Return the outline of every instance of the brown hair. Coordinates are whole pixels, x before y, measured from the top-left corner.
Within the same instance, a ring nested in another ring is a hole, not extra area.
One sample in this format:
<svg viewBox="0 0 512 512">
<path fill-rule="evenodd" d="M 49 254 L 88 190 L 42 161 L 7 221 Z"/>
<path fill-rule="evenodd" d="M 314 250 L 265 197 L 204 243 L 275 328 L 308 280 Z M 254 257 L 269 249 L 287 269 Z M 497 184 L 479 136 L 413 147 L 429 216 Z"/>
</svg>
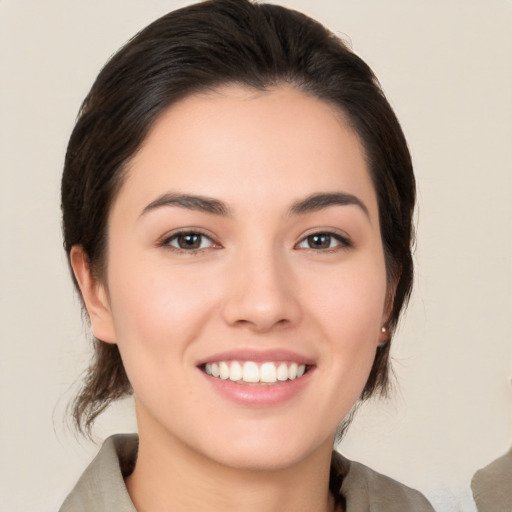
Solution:
<svg viewBox="0 0 512 512">
<path fill-rule="evenodd" d="M 87 256 L 91 270 L 97 278 L 102 278 L 107 238 L 107 220 L 110 209 L 122 184 L 127 163 L 136 153 L 153 123 L 170 105 L 191 94 L 231 83 L 262 89 L 285 83 L 331 104 L 340 110 L 362 141 L 378 200 L 382 240 L 385 253 L 392 308 L 387 325 L 389 341 L 411 292 L 413 273 L 411 249 L 413 238 L 412 216 L 415 202 L 415 184 L 410 156 L 402 130 L 371 69 L 338 38 L 320 24 L 300 13 L 277 5 L 252 3 L 248 0 L 210 0 L 174 11 L 160 18 L 139 33 L 115 54 L 102 70 L 82 105 L 67 150 L 62 181 L 62 204 L 64 244 L 68 257 L 73 246 L 80 245 Z M 74 403 L 74 419 L 79 430 L 89 432 L 94 419 L 114 400 L 130 393 L 131 389 L 117 346 L 94 339 L 94 358 Z M 389 380 L 389 343 L 378 348 L 370 375 L 360 399 L 386 391 Z"/>
</svg>

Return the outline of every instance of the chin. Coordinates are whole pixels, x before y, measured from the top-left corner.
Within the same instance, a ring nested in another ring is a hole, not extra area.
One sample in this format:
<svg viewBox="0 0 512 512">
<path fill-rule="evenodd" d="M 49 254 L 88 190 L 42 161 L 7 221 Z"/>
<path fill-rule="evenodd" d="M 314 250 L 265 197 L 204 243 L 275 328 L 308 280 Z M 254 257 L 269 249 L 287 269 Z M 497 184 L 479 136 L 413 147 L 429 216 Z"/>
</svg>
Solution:
<svg viewBox="0 0 512 512">
<path fill-rule="evenodd" d="M 207 448 L 207 456 L 212 460 L 224 466 L 239 470 L 256 471 L 278 471 L 290 468 L 308 459 L 316 454 L 324 454 L 330 461 L 330 455 L 333 448 L 334 438 L 334 433 L 326 439 L 313 441 L 300 438 L 293 438 L 293 432 L 288 431 L 288 435 L 271 437 L 265 435 L 239 436 L 234 440 L 229 440 L 223 448 L 218 441 Z"/>
</svg>

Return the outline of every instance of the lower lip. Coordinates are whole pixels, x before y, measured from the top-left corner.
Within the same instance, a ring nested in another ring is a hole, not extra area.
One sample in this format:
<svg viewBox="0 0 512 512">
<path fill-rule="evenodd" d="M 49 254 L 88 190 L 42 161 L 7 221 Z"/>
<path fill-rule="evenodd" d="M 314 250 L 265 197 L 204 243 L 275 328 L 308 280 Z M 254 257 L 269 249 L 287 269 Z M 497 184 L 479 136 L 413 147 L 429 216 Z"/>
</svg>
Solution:
<svg viewBox="0 0 512 512">
<path fill-rule="evenodd" d="M 266 407 L 278 405 L 288 401 L 299 395 L 310 380 L 313 369 L 309 369 L 302 377 L 296 379 L 269 385 L 267 384 L 239 384 L 228 379 L 226 380 L 210 376 L 200 370 L 210 386 L 218 393 L 224 397 L 238 404 L 253 407 Z"/>
</svg>

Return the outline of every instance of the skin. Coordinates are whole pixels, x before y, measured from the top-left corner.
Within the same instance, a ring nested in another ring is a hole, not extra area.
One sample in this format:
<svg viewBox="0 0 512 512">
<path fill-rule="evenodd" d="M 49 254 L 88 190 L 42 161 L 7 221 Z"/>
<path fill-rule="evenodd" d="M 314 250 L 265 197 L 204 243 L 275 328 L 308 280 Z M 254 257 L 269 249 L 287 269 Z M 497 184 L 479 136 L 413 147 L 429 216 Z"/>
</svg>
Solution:
<svg viewBox="0 0 512 512">
<path fill-rule="evenodd" d="M 336 426 L 355 403 L 366 382 L 386 319 L 386 274 L 376 198 L 359 139 L 334 107 L 286 86 L 262 92 L 231 85 L 206 94 L 191 96 L 172 106 L 156 122 L 129 168 L 127 177 L 109 215 L 106 275 L 100 282 L 92 277 L 81 247 L 72 248 L 72 264 L 89 312 L 94 336 L 108 343 L 117 343 L 135 395 L 140 442 L 139 455 L 134 473 L 126 481 L 137 510 L 177 510 L 303 511 L 332 510 L 328 489 L 329 464 Z M 239 404 L 217 392 L 197 364 L 220 352 L 242 348 L 256 351 L 289 349 L 313 362 L 304 387 L 287 401 L 265 407 Z M 230 215 L 219 215 L 173 204 L 155 205 L 163 194 L 195 194 L 223 202 Z M 289 212 L 293 205 L 316 193 L 348 193 L 362 204 L 331 204 L 305 213 Z M 199 250 L 180 249 L 175 231 L 185 229 L 204 234 Z M 332 233 L 324 249 L 309 242 L 312 233 Z"/>
</svg>

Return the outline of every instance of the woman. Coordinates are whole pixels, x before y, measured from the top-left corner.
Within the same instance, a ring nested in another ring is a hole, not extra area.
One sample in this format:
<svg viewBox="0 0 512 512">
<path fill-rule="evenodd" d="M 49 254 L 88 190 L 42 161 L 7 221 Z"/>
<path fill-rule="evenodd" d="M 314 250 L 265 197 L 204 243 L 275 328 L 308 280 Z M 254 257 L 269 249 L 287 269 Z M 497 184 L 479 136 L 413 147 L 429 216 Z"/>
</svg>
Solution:
<svg viewBox="0 0 512 512">
<path fill-rule="evenodd" d="M 312 19 L 281 7 L 238 0 L 213 0 L 175 11 L 154 22 L 123 47 L 102 70 L 84 103 L 68 146 L 62 185 L 63 224 L 66 252 L 95 336 L 95 359 L 74 408 L 76 424 L 87 433 L 97 415 L 115 399 L 134 392 L 139 436 L 110 437 L 60 510 L 305 510 L 310 511 L 345 510 L 433 510 L 419 493 L 331 452 L 339 422 L 348 418 L 356 402 L 387 390 L 389 345 L 412 284 L 411 242 L 415 187 L 410 158 L 402 131 L 371 70 L 339 40 Z"/>
</svg>

